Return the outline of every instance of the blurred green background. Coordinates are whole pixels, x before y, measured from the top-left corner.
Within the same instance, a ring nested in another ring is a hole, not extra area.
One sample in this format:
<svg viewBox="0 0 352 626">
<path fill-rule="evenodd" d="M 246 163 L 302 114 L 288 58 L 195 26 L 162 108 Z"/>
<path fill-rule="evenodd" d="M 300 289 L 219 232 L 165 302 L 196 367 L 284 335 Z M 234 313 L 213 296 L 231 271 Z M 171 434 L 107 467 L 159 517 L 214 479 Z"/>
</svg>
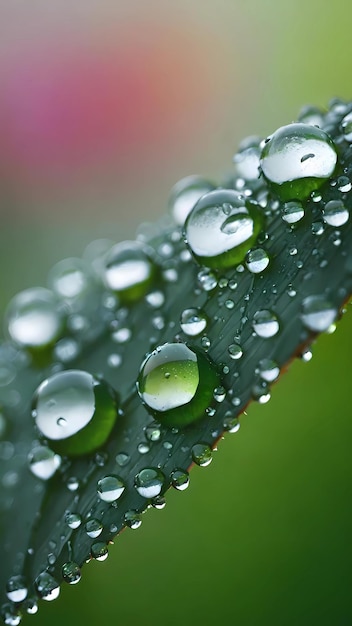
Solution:
<svg viewBox="0 0 352 626">
<path fill-rule="evenodd" d="M 328 4 L 312 0 L 196 0 L 192 1 L 122 0 L 49 1 L 3 0 L 0 7 L 0 264 L 0 311 L 17 291 L 33 285 L 45 285 L 49 267 L 66 256 L 80 256 L 90 240 L 107 236 L 115 241 L 133 237 L 138 224 L 163 215 L 170 187 L 185 174 L 200 173 L 215 178 L 231 168 L 231 159 L 240 140 L 248 134 L 267 135 L 277 127 L 295 119 L 302 104 L 326 105 L 331 97 L 351 98 L 350 71 L 352 5 L 343 0 Z M 140 531 L 127 531 L 117 539 L 106 564 L 92 563 L 84 568 L 82 582 L 75 588 L 63 587 L 60 599 L 51 604 L 42 603 L 37 617 L 24 619 L 39 624 L 115 623 L 124 625 L 235 624 L 241 626 L 352 626 L 351 587 L 351 489 L 352 467 L 350 449 L 352 415 L 347 377 L 350 370 L 352 317 L 348 312 L 333 335 L 320 338 L 310 363 L 295 362 L 277 386 L 268 406 L 250 406 L 239 433 L 222 441 L 209 469 L 193 469 L 190 488 L 184 493 L 168 493 L 166 510 L 146 513 Z"/>
</svg>

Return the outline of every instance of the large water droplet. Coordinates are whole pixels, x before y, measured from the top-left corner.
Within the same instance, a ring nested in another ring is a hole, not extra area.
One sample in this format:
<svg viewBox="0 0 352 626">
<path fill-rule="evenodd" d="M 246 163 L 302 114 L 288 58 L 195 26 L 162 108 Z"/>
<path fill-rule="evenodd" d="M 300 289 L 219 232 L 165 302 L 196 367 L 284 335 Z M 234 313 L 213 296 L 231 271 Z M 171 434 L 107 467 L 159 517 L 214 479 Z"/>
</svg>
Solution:
<svg viewBox="0 0 352 626">
<path fill-rule="evenodd" d="M 200 309 L 194 308 L 189 308 L 191 309 L 186 309 L 182 312 L 180 320 L 180 324 L 181 328 L 186 335 L 191 336 L 197 336 L 205 330 L 208 321 L 206 316 L 204 312 Z"/>
<path fill-rule="evenodd" d="M 279 323 L 276 315 L 269 310 L 264 309 L 258 311 L 254 314 L 253 321 L 253 328 L 257 335 L 263 338 L 269 338 L 274 336 L 278 333 L 279 329 Z"/>
<path fill-rule="evenodd" d="M 267 141 L 264 146 L 261 157 L 261 167 L 264 175 L 269 182 L 273 184 L 275 190 L 283 200 L 305 200 L 312 191 L 318 189 L 334 172 L 337 160 L 337 153 L 333 142 L 327 133 L 315 126 L 300 123 L 296 123 L 279 128 Z"/>
<path fill-rule="evenodd" d="M 62 576 L 64 581 L 72 585 L 76 584 L 80 581 L 81 577 L 81 572 L 78 564 L 72 561 L 67 561 L 62 567 Z"/>
<path fill-rule="evenodd" d="M 349 112 L 343 119 L 341 123 L 342 131 L 343 131 L 344 139 L 348 142 L 352 142 L 352 112 Z"/>
<path fill-rule="evenodd" d="M 184 178 L 177 182 L 172 189 L 169 200 L 169 209 L 175 221 L 179 225 L 183 225 L 190 212 L 198 200 L 205 194 L 215 189 L 215 185 L 202 177 L 197 175 L 192 175 Z"/>
<path fill-rule="evenodd" d="M 163 473 L 157 468 L 145 468 L 138 473 L 135 478 L 134 484 L 137 491 L 141 496 L 148 499 L 153 498 L 157 496 L 161 493 L 165 481 L 165 477 Z"/>
<path fill-rule="evenodd" d="M 46 446 L 35 446 L 28 455 L 29 469 L 34 475 L 43 480 L 47 480 L 52 477 L 60 466 L 61 462 L 61 457 Z"/>
<path fill-rule="evenodd" d="M 108 548 L 105 542 L 95 542 L 91 547 L 91 556 L 96 560 L 101 562 L 104 561 L 108 558 Z"/>
<path fill-rule="evenodd" d="M 22 616 L 20 611 L 10 603 L 6 603 L 1 606 L 1 616 L 6 626 L 18 626 L 21 622 Z"/>
<path fill-rule="evenodd" d="M 120 498 L 123 493 L 125 489 L 125 485 L 123 481 L 118 476 L 112 475 L 107 476 L 98 481 L 98 494 L 101 500 L 105 502 L 113 502 Z"/>
<path fill-rule="evenodd" d="M 302 321 L 307 328 L 315 332 L 322 332 L 328 330 L 331 324 L 333 324 L 337 316 L 337 310 L 324 296 L 316 295 L 309 296 L 303 300 L 302 307 L 302 313 L 301 317 Z"/>
<path fill-rule="evenodd" d="M 282 214 L 282 219 L 287 223 L 291 225 L 296 223 L 301 220 L 304 216 L 304 209 L 302 203 L 298 201 L 292 201 L 284 203 Z"/>
<path fill-rule="evenodd" d="M 56 599 L 60 593 L 60 587 L 58 583 L 49 573 L 45 571 L 38 575 L 35 581 L 35 585 L 39 596 L 43 599 L 47 601 L 51 601 Z"/>
<path fill-rule="evenodd" d="M 152 283 L 156 271 L 156 267 L 152 257 L 152 251 L 144 245 L 136 241 L 126 241 L 113 246 L 106 256 L 103 272 L 103 279 L 107 287 L 116 292 L 122 301 L 128 303 L 136 300 L 146 293 Z"/>
<path fill-rule="evenodd" d="M 203 352 L 189 347 L 182 343 L 166 343 L 153 351 L 143 362 L 137 384 L 138 393 L 150 412 L 154 414 L 162 424 L 170 427 L 175 426 L 186 426 L 203 416 L 206 408 L 211 404 L 214 389 L 218 382 L 218 376 L 214 366 Z"/>
<path fill-rule="evenodd" d="M 137 529 L 141 526 L 142 522 L 140 513 L 134 510 L 127 510 L 124 516 L 124 521 L 126 525 L 127 526 L 131 529 L 133 530 Z"/>
<path fill-rule="evenodd" d="M 348 221 L 349 217 L 349 212 L 341 200 L 332 200 L 327 202 L 323 210 L 323 217 L 325 222 L 329 225 L 335 227 L 339 227 L 343 225 Z"/>
<path fill-rule="evenodd" d="M 263 215 L 259 207 L 245 200 L 243 196 L 232 190 L 215 190 L 202 197 L 197 203 L 187 218 L 185 225 L 185 240 L 193 254 L 200 263 L 209 267 L 220 268 L 226 268 L 235 266 L 242 262 L 248 249 L 254 244 L 263 226 Z"/>
<path fill-rule="evenodd" d="M 17 344 L 26 348 L 37 349 L 46 347 L 54 343 L 59 336 L 63 328 L 63 310 L 57 297 L 50 291 L 39 287 L 25 290 L 19 293 L 12 299 L 6 312 L 7 328 L 10 336 Z"/>
<path fill-rule="evenodd" d="M 17 575 L 11 577 L 7 582 L 6 588 L 6 592 L 8 599 L 15 603 L 21 602 L 26 598 L 28 593 L 28 589 L 25 581 L 23 576 Z"/>
<path fill-rule="evenodd" d="M 68 370 L 54 375 L 42 383 L 37 390 L 34 399 L 34 412 L 36 424 L 41 433 L 51 442 L 51 446 L 61 454 L 72 455 L 85 454 L 94 450 L 104 443 L 112 430 L 117 414 L 116 401 L 113 393 L 108 385 L 103 381 L 99 381 L 87 372 L 76 370 Z"/>
<path fill-rule="evenodd" d="M 198 443 L 193 446 L 191 451 L 193 460 L 198 466 L 204 467 L 210 464 L 212 460 L 212 451 L 209 445 L 204 443 Z"/>
</svg>

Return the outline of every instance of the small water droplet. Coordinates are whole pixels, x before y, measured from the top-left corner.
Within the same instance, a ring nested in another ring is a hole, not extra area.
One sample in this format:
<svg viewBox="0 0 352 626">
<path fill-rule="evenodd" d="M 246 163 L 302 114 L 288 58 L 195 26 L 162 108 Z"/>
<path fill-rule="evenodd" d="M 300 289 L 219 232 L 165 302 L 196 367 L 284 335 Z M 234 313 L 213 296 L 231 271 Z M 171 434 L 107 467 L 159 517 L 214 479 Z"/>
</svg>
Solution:
<svg viewBox="0 0 352 626">
<path fill-rule="evenodd" d="M 78 564 L 72 561 L 67 561 L 62 567 L 62 576 L 64 581 L 72 585 L 76 584 L 80 581 L 81 577 L 81 572 Z"/>
<path fill-rule="evenodd" d="M 43 480 L 47 480 L 52 477 L 60 466 L 61 462 L 61 457 L 46 446 L 35 446 L 30 452 L 28 456 L 29 469 L 34 475 Z"/>
<path fill-rule="evenodd" d="M 181 328 L 186 335 L 191 336 L 196 336 L 203 332 L 207 326 L 208 320 L 204 312 L 200 309 L 194 308 L 184 309 L 181 315 L 180 322 Z"/>
<path fill-rule="evenodd" d="M 121 452 L 116 455 L 116 462 L 120 467 L 124 467 L 125 466 L 129 463 L 130 459 L 130 457 L 128 454 Z"/>
<path fill-rule="evenodd" d="M 53 601 L 59 596 L 60 592 L 60 587 L 58 583 L 49 573 L 45 571 L 38 575 L 35 581 L 35 585 L 39 596 L 43 599 L 47 601 Z"/>
<path fill-rule="evenodd" d="M 240 427 L 240 423 L 238 417 L 233 415 L 231 411 L 229 411 L 225 413 L 223 424 L 223 426 L 224 430 L 232 434 L 238 432 L 238 431 Z"/>
<path fill-rule="evenodd" d="M 193 445 L 191 451 L 193 461 L 199 466 L 204 467 L 210 464 L 212 460 L 212 451 L 209 445 L 205 443 L 198 443 Z"/>
<path fill-rule="evenodd" d="M 258 311 L 254 314 L 253 321 L 253 328 L 255 332 L 259 337 L 264 338 L 270 338 L 274 336 L 278 333 L 279 329 L 279 322 L 275 314 L 269 310 L 264 309 Z"/>
<path fill-rule="evenodd" d="M 314 295 L 313 296 L 309 296 L 303 300 L 302 307 L 302 313 L 301 317 L 302 321 L 306 327 L 314 332 L 322 332 L 327 330 L 336 319 L 337 315 L 337 310 L 324 296 Z"/>
<path fill-rule="evenodd" d="M 165 480 L 164 474 L 157 468 L 145 468 L 138 473 L 135 477 L 134 485 L 137 491 L 142 497 L 149 499 L 154 498 L 160 494 L 163 488 Z"/>
<path fill-rule="evenodd" d="M 304 216 L 304 209 L 302 203 L 298 201 L 292 201 L 284 203 L 282 215 L 282 219 L 287 223 L 291 225 L 296 223 L 300 221 Z"/>
<path fill-rule="evenodd" d="M 68 512 L 65 517 L 66 524 L 73 530 L 77 529 L 81 525 L 82 519 L 80 515 L 76 513 L 72 513 Z"/>
<path fill-rule="evenodd" d="M 344 137 L 344 139 L 348 142 L 352 142 L 352 112 L 350 112 L 342 119 L 341 126 Z"/>
<path fill-rule="evenodd" d="M 280 373 L 280 368 L 274 360 L 267 358 L 260 360 L 258 366 L 259 374 L 263 380 L 269 383 L 275 381 L 278 377 Z"/>
<path fill-rule="evenodd" d="M 134 510 L 130 510 L 125 512 L 124 518 L 124 522 L 129 528 L 133 530 L 138 529 L 141 525 L 142 523 L 141 514 Z"/>
<path fill-rule="evenodd" d="M 97 488 L 98 496 L 105 502 L 111 503 L 119 499 L 123 493 L 125 489 L 125 485 L 121 478 L 115 475 L 109 475 L 99 480 L 97 484 Z"/>
<path fill-rule="evenodd" d="M 349 217 L 349 212 L 341 200 L 330 200 L 325 206 L 323 210 L 323 218 L 326 223 L 331 226 L 335 227 L 339 227 L 343 225 L 348 221 Z"/>
</svg>

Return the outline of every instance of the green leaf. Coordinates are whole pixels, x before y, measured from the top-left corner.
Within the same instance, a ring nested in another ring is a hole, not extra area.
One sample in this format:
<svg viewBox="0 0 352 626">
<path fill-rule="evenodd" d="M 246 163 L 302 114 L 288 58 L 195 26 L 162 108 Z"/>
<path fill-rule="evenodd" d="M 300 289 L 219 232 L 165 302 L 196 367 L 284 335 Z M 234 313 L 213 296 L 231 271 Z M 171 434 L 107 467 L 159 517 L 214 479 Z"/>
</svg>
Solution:
<svg viewBox="0 0 352 626">
<path fill-rule="evenodd" d="M 334 102 L 325 117 L 322 113 L 322 126 L 339 157 L 332 177 L 323 176 L 310 187 L 315 191 L 306 199 L 307 180 L 287 177 L 284 202 L 277 197 L 277 179 L 271 189 L 269 176 L 244 180 L 235 173 L 222 185 L 230 190 L 240 189 L 249 204 L 261 213 L 264 225 L 256 243 L 250 238 L 251 253 L 240 259 L 235 254 L 233 267 L 218 261 L 218 248 L 207 263 L 207 253 L 195 256 L 214 269 L 199 267 L 184 242 L 181 227 L 170 222 L 158 225 L 155 235 L 147 240 L 148 256 L 156 268 L 135 297 L 120 302 L 90 268 L 87 287 L 77 300 L 66 300 L 63 329 L 39 351 L 37 347 L 21 348 L 6 340 L 0 348 L 1 373 L 2 439 L 0 444 L 2 492 L 0 502 L 3 550 L 0 580 L 2 611 L 6 623 L 17 623 L 20 611 L 31 610 L 38 597 L 54 598 L 62 581 L 78 583 L 81 566 L 90 558 L 104 559 L 107 545 L 125 526 L 139 525 L 140 514 L 150 505 L 162 508 L 164 492 L 171 486 L 181 489 L 188 484 L 188 471 L 193 462 L 206 466 L 211 460 L 211 451 L 225 432 L 238 429 L 238 417 L 252 399 L 265 403 L 270 397 L 270 384 L 294 356 L 300 356 L 320 332 L 329 331 L 340 315 L 352 289 L 351 162 L 349 144 L 343 133 L 343 120 L 352 106 Z M 107 441 L 88 454 L 85 440 L 82 448 L 56 446 L 63 456 L 61 466 L 49 480 L 41 480 L 29 471 L 28 456 L 42 442 L 31 413 L 36 390 L 46 378 L 56 376 L 62 370 L 84 370 L 114 390 L 119 413 Z M 194 362 L 180 369 L 174 356 L 169 374 L 181 377 L 173 388 L 191 398 L 163 422 L 163 414 L 142 402 L 144 391 L 157 396 L 159 369 L 148 385 L 136 385 L 145 357 L 166 344 L 187 344 L 189 354 L 200 355 L 205 369 L 199 368 L 199 390 L 204 381 L 206 402 L 203 408 L 202 393 L 193 403 L 194 384 L 186 377 L 186 387 L 182 389 L 182 378 Z M 189 335 L 184 310 L 197 309 L 207 324 L 199 334 Z M 239 152 L 243 176 L 248 145 Z M 186 234 L 197 216 L 195 208 L 186 224 Z M 253 214 L 247 207 L 241 215 L 245 221 Z M 202 215 L 210 208 L 204 201 L 200 208 Z M 182 407 L 192 408 L 182 420 Z M 217 235 L 217 223 L 213 223 L 214 241 Z M 295 196 L 290 200 L 290 184 Z"/>
</svg>

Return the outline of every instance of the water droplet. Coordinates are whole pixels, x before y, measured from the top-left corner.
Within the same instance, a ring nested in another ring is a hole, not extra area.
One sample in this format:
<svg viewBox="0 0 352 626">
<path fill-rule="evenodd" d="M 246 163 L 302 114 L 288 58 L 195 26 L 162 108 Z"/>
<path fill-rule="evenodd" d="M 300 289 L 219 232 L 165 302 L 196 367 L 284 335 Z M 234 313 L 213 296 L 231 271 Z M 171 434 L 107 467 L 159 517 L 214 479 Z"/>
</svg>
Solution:
<svg viewBox="0 0 352 626">
<path fill-rule="evenodd" d="M 142 364 L 137 384 L 138 392 L 142 400 L 150 411 L 155 414 L 160 422 L 168 427 L 177 426 L 185 426 L 204 416 L 205 409 L 211 404 L 214 389 L 217 385 L 218 376 L 214 366 L 200 350 L 189 347 L 182 343 L 166 343 L 153 351 Z"/>
<path fill-rule="evenodd" d="M 206 268 L 202 268 L 199 272 L 197 276 L 198 283 L 202 290 L 207 292 L 211 291 L 217 287 L 217 279 L 214 273 Z"/>
<path fill-rule="evenodd" d="M 316 107 L 308 105 L 302 108 L 298 117 L 299 122 L 315 126 L 322 127 L 324 118 L 322 111 Z"/>
<path fill-rule="evenodd" d="M 253 246 L 263 226 L 263 215 L 258 206 L 251 203 L 234 190 L 217 190 L 208 193 L 199 200 L 187 218 L 185 225 L 185 240 L 195 258 L 203 265 L 216 268 L 227 268 L 235 266 L 242 262 L 249 248 Z"/>
<path fill-rule="evenodd" d="M 147 294 L 145 298 L 147 302 L 151 307 L 156 309 L 161 307 L 164 304 L 165 300 L 165 296 L 162 291 L 160 291 L 156 290 Z"/>
<path fill-rule="evenodd" d="M 251 273 L 257 274 L 262 272 L 268 267 L 269 263 L 269 257 L 267 253 L 264 249 L 260 248 L 255 248 L 247 252 L 246 259 L 246 265 L 248 269 Z"/>
<path fill-rule="evenodd" d="M 71 300 L 80 296 L 87 290 L 91 284 L 93 278 L 88 266 L 83 260 L 74 258 L 69 258 L 61 261 L 53 267 L 49 274 L 49 285 L 57 295 L 67 300 Z"/>
<path fill-rule="evenodd" d="M 54 358 L 63 363 L 67 363 L 73 360 L 78 356 L 79 350 L 79 345 L 75 339 L 69 337 L 60 339 L 54 348 Z"/>
<path fill-rule="evenodd" d="M 352 112 L 349 112 L 342 120 L 341 125 L 344 137 L 344 139 L 348 142 L 352 142 Z"/>
<path fill-rule="evenodd" d="M 267 358 L 260 360 L 258 367 L 259 373 L 262 379 L 269 383 L 275 381 L 278 377 L 280 373 L 280 368 L 274 360 Z"/>
<path fill-rule="evenodd" d="M 299 123 L 294 123 L 280 128 L 270 137 L 264 146 L 261 157 L 261 166 L 264 176 L 273 187 L 282 200 L 305 200 L 312 191 L 318 189 L 334 172 L 337 160 L 337 155 L 335 147 L 329 135 L 317 127 Z"/>
<path fill-rule="evenodd" d="M 37 613 L 38 611 L 38 606 L 37 602 L 35 598 L 27 598 L 25 602 L 24 603 L 23 607 L 26 611 L 29 614 L 33 615 Z"/>
<path fill-rule="evenodd" d="M 122 362 L 122 358 L 119 354 L 115 353 L 113 353 L 109 355 L 107 359 L 107 363 L 109 367 L 116 368 L 120 366 Z"/>
<path fill-rule="evenodd" d="M 233 160 L 234 165 L 235 175 L 245 181 L 254 181 L 258 180 L 259 176 L 260 156 L 260 150 L 258 145 L 253 145 L 244 148 L 234 155 Z"/>
<path fill-rule="evenodd" d="M 129 528 L 133 530 L 138 529 L 141 525 L 142 523 L 141 516 L 137 511 L 133 510 L 130 510 L 125 512 L 124 518 L 124 522 Z"/>
<path fill-rule="evenodd" d="M 92 538 L 97 538 L 101 533 L 103 529 L 103 525 L 102 524 L 99 520 L 94 518 L 91 518 L 86 521 L 85 526 L 85 530 L 87 535 Z"/>
<path fill-rule="evenodd" d="M 23 576 L 17 575 L 12 577 L 7 581 L 6 590 L 6 594 L 9 600 L 15 603 L 21 602 L 26 598 L 28 593 L 28 589 L 25 581 Z"/>
<path fill-rule="evenodd" d="M 81 577 L 81 572 L 79 567 L 77 563 L 70 561 L 65 563 L 62 567 L 62 576 L 64 581 L 72 585 L 76 584 L 80 581 Z"/>
<path fill-rule="evenodd" d="M 213 394 L 214 399 L 218 402 L 223 402 L 226 396 L 226 389 L 222 386 L 218 386 L 220 387 L 216 387 Z"/>
<path fill-rule="evenodd" d="M 302 203 L 298 201 L 292 201 L 284 203 L 282 215 L 282 219 L 287 223 L 291 225 L 296 223 L 301 220 L 304 216 L 304 209 Z"/>
<path fill-rule="evenodd" d="M 17 626 L 20 624 L 22 616 L 19 610 L 10 603 L 7 603 L 1 606 L 1 616 L 4 622 L 8 626 Z"/>
<path fill-rule="evenodd" d="M 242 357 L 243 353 L 242 349 L 240 345 L 236 343 L 232 343 L 228 348 L 228 351 L 230 358 L 234 360 L 238 360 Z"/>
<path fill-rule="evenodd" d="M 270 338 L 274 336 L 278 333 L 279 329 L 279 322 L 275 314 L 268 310 L 265 309 L 257 311 L 254 315 L 253 320 L 253 328 L 255 332 L 259 337 L 266 338 Z"/>
<path fill-rule="evenodd" d="M 189 484 L 189 475 L 187 471 L 180 469 L 176 469 L 172 472 L 171 477 L 171 483 L 174 488 L 180 491 L 183 491 L 188 488 Z"/>
<path fill-rule="evenodd" d="M 127 465 L 130 460 L 130 456 L 127 454 L 122 452 L 118 454 L 117 454 L 115 459 L 117 464 L 121 467 L 123 467 Z"/>
<path fill-rule="evenodd" d="M 68 370 L 54 375 L 42 383 L 37 390 L 34 399 L 34 412 L 36 424 L 41 433 L 50 441 L 50 445 L 61 454 L 72 455 L 85 454 L 94 450 L 105 442 L 111 431 L 117 415 L 116 402 L 110 387 L 103 381 L 99 381 L 87 372 L 76 370 Z"/>
<path fill-rule="evenodd" d="M 198 443 L 193 446 L 191 450 L 192 456 L 193 461 L 199 466 L 204 467 L 210 464 L 212 460 L 212 451 L 209 445 L 204 443 Z"/>
<path fill-rule="evenodd" d="M 40 574 L 38 576 L 35 581 L 35 585 L 39 596 L 46 601 L 50 601 L 54 600 L 59 596 L 60 592 L 60 587 L 57 581 L 48 573 L 44 571 Z"/>
<path fill-rule="evenodd" d="M 313 355 L 311 350 L 309 347 L 302 352 L 301 357 L 302 361 L 307 362 L 308 362 L 312 359 Z"/>
<path fill-rule="evenodd" d="M 207 326 L 208 320 L 204 312 L 200 309 L 194 308 L 189 308 L 191 309 L 186 309 L 182 312 L 180 320 L 180 324 L 181 328 L 186 335 L 191 336 L 196 336 L 203 332 Z"/>
<path fill-rule="evenodd" d="M 118 294 L 121 300 L 128 303 L 139 299 L 150 287 L 154 277 L 156 268 L 153 258 L 153 252 L 144 245 L 136 241 L 125 241 L 112 247 L 105 257 L 103 276 L 104 281 L 107 287 Z"/>
<path fill-rule="evenodd" d="M 328 330 L 329 326 L 336 320 L 337 314 L 337 310 L 324 296 L 315 295 L 309 296 L 303 300 L 302 307 L 302 313 L 301 317 L 302 321 L 306 327 L 314 332 L 322 332 Z"/>
<path fill-rule="evenodd" d="M 164 497 L 162 496 L 158 496 L 154 498 L 153 498 L 151 502 L 152 507 L 156 509 L 160 510 L 164 509 L 166 505 L 166 501 Z"/>
<path fill-rule="evenodd" d="M 74 476 L 72 476 L 67 479 L 66 485 L 69 490 L 69 491 L 73 492 L 78 490 L 80 485 L 80 482 L 78 478 Z"/>
<path fill-rule="evenodd" d="M 159 440 L 161 436 L 161 429 L 160 425 L 156 423 L 153 423 L 146 426 L 145 431 L 145 435 L 147 440 L 152 442 L 159 441 Z"/>
<path fill-rule="evenodd" d="M 114 342 L 121 344 L 128 342 L 131 338 L 132 334 L 132 332 L 130 328 L 125 327 L 119 329 L 114 332 L 113 332 L 111 337 Z"/>
<path fill-rule="evenodd" d="M 61 457 L 46 446 L 35 446 L 30 452 L 28 456 L 29 468 L 34 475 L 43 480 L 47 480 L 52 477 L 60 466 L 61 462 Z"/>
<path fill-rule="evenodd" d="M 96 560 L 101 562 L 106 560 L 108 557 L 108 549 L 107 545 L 103 542 L 95 542 L 91 547 L 91 556 Z"/>
<path fill-rule="evenodd" d="M 349 212 L 341 200 L 330 200 L 325 206 L 323 210 L 323 217 L 325 222 L 329 225 L 335 227 L 340 227 L 348 221 L 349 217 Z"/>
<path fill-rule="evenodd" d="M 347 193 L 352 190 L 352 185 L 349 178 L 346 176 L 339 176 L 337 181 L 338 185 L 338 190 L 342 193 Z"/>
<path fill-rule="evenodd" d="M 149 499 L 154 498 L 160 494 L 164 485 L 165 477 L 163 473 L 157 468 L 145 468 L 138 473 L 135 477 L 134 485 L 137 491 L 142 497 Z"/>
<path fill-rule="evenodd" d="M 123 493 L 125 489 L 125 485 L 121 478 L 115 475 L 109 475 L 99 480 L 97 484 L 97 491 L 100 498 L 102 500 L 109 503 L 113 502 L 119 499 Z"/>
<path fill-rule="evenodd" d="M 63 328 L 64 319 L 62 306 L 56 296 L 50 291 L 40 287 L 25 290 L 19 293 L 12 299 L 6 312 L 7 327 L 10 337 L 19 345 L 31 349 L 41 349 L 51 345 L 57 340 Z"/>
<path fill-rule="evenodd" d="M 196 203 L 202 196 L 215 188 L 214 184 L 200 176 L 196 175 L 192 175 L 184 178 L 177 182 L 172 189 L 169 201 L 169 209 L 175 221 L 179 225 L 183 225 L 190 212 Z"/>
<path fill-rule="evenodd" d="M 82 520 L 80 515 L 76 513 L 67 513 L 65 517 L 66 524 L 72 529 L 74 530 L 78 528 L 81 524 Z"/>
<path fill-rule="evenodd" d="M 231 412 L 227 412 L 224 417 L 223 426 L 224 430 L 232 434 L 238 432 L 238 431 L 240 427 L 240 423 L 238 417 L 233 415 Z"/>
</svg>

